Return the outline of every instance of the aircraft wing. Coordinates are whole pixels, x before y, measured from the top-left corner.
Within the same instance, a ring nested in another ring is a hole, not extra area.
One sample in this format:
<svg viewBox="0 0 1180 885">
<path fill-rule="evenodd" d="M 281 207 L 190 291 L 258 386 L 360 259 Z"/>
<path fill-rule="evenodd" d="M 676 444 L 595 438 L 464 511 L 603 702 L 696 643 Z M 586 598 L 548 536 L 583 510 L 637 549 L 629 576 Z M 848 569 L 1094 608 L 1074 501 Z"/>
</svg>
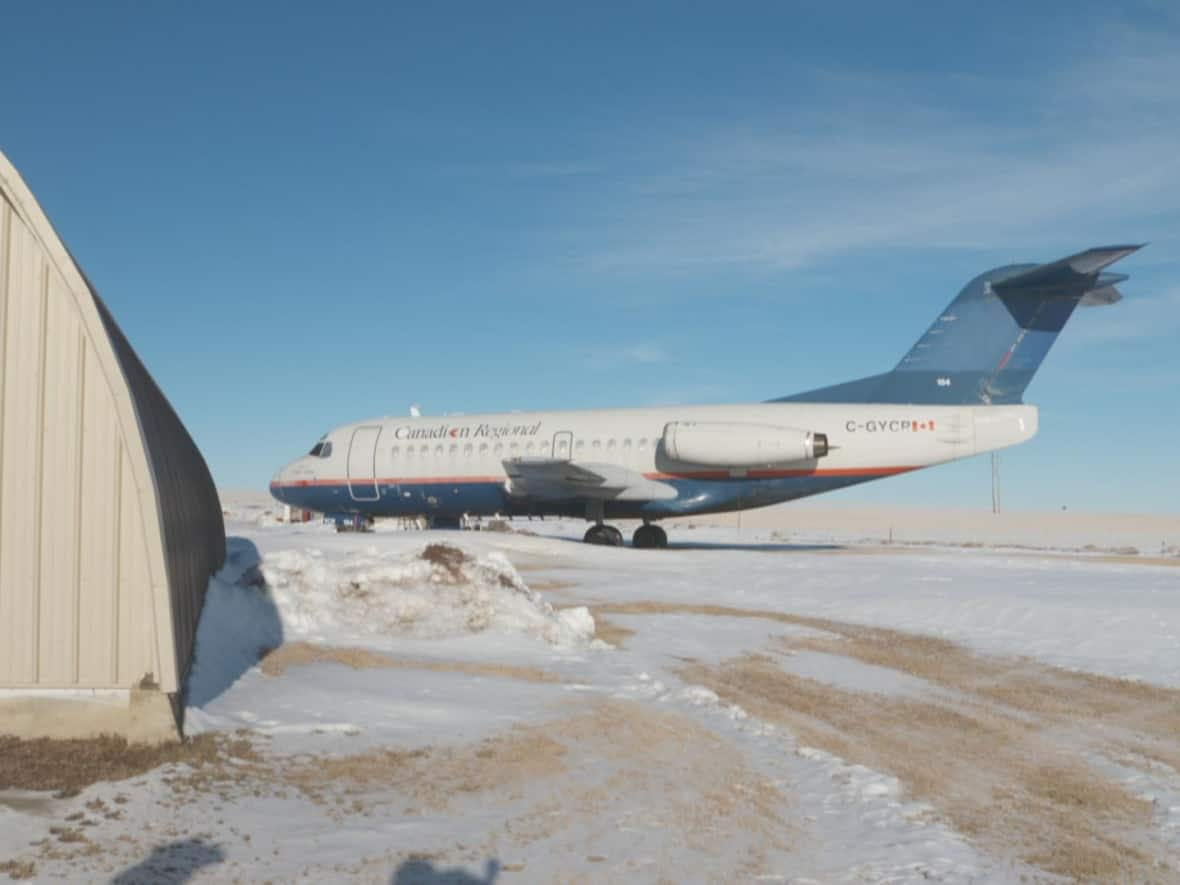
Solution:
<svg viewBox="0 0 1180 885">
<path fill-rule="evenodd" d="M 565 459 L 520 457 L 502 461 L 509 478 L 508 491 L 515 496 L 546 500 L 584 499 L 589 500 L 668 500 L 676 497 L 676 489 L 670 485 L 646 478 L 639 472 L 615 465 L 598 463 L 583 463 Z"/>
</svg>

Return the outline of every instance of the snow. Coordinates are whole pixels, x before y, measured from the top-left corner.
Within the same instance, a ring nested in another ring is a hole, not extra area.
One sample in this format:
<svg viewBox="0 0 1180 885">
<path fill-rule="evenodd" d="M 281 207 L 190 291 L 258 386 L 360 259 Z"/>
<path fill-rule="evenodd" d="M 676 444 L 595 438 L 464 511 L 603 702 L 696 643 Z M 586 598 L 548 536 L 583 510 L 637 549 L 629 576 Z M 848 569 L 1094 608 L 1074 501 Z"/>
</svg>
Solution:
<svg viewBox="0 0 1180 885">
<path fill-rule="evenodd" d="M 1018 855 L 962 832 L 938 804 L 914 797 L 899 774 L 815 745 L 789 721 L 726 700 L 720 687 L 695 675 L 753 655 L 808 684 L 896 703 L 956 702 L 955 691 L 916 675 L 841 654 L 828 621 L 946 638 L 980 653 L 1180 688 L 1180 570 L 1171 564 L 1062 553 L 1084 547 L 1058 531 L 1050 549 L 858 544 L 827 528 L 813 533 L 717 524 L 672 527 L 672 549 L 654 552 L 578 544 L 583 525 L 559 521 L 516 523 L 528 533 L 460 532 L 337 534 L 317 525 L 280 525 L 258 504 L 230 512 L 229 563 L 210 585 L 188 689 L 188 733 L 243 733 L 285 772 L 310 759 L 318 768 L 359 753 L 414 752 L 388 776 L 355 788 L 340 778 L 303 793 L 271 772 L 262 786 L 175 793 L 178 768 L 159 770 L 119 784 L 96 784 L 74 799 L 44 800 L 0 794 L 0 857 L 33 858 L 43 879 L 107 876 L 144 864 L 163 847 L 200 834 L 208 848 L 190 847 L 192 880 L 404 881 L 445 872 L 475 882 L 498 870 L 498 881 L 728 881 L 1019 882 L 1024 876 L 1053 880 Z M 1113 757 L 1061 728 L 1060 740 L 1155 809 L 1142 839 L 1180 855 L 1180 773 L 1164 763 Z M 104 852 L 98 860 L 44 858 L 28 847 L 64 816 L 119 793 L 126 814 L 87 831 Z M 337 652 L 269 675 L 258 665 L 266 650 L 303 644 Z"/>
<path fill-rule="evenodd" d="M 320 641 L 344 638 L 402 636 L 424 639 L 439 639 L 483 632 L 516 633 L 539 637 L 556 646 L 578 646 L 592 641 L 595 623 L 584 608 L 558 612 L 528 588 L 505 555 L 494 551 L 448 565 L 423 559 L 427 546 L 410 550 L 384 550 L 372 544 L 345 557 L 326 556 L 320 548 L 278 551 L 266 558 L 260 572 L 272 592 L 287 636 Z"/>
</svg>

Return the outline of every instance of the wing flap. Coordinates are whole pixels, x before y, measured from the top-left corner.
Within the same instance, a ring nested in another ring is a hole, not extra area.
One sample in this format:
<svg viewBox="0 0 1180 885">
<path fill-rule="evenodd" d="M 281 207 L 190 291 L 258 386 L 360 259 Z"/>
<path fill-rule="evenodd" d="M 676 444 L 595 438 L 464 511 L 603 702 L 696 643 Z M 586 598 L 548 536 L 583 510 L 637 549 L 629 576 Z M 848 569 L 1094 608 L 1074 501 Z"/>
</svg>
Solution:
<svg viewBox="0 0 1180 885">
<path fill-rule="evenodd" d="M 577 463 L 569 460 L 542 458 L 514 458 L 501 462 L 509 478 L 508 491 L 515 496 L 546 500 L 668 500 L 676 497 L 676 490 L 670 485 L 649 479 L 637 472 L 617 465 L 597 463 Z"/>
</svg>

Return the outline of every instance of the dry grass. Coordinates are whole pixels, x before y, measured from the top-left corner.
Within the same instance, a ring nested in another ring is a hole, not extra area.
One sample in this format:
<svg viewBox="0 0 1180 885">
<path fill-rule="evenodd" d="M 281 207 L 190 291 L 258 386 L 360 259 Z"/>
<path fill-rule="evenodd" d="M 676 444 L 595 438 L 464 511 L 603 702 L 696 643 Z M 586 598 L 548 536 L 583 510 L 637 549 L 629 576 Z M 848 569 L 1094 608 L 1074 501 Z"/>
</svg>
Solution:
<svg viewBox="0 0 1180 885">
<path fill-rule="evenodd" d="M 1103 556 L 1070 557 L 1077 561 L 1110 563 L 1115 564 L 1127 564 L 1153 566 L 1180 567 L 1180 556 L 1154 556 L 1132 555 L 1101 555 Z"/>
<path fill-rule="evenodd" d="M 206 764 L 224 755 L 241 756 L 250 752 L 248 741 L 205 733 L 185 742 L 154 745 L 130 743 L 122 737 L 102 736 L 97 738 L 60 740 L 43 738 L 26 740 L 0 735 L 0 789 L 17 789 L 39 791 L 56 791 L 59 797 L 72 796 L 96 782 L 125 780 L 170 763 Z"/>
<path fill-rule="evenodd" d="M 822 629 L 836 636 L 788 639 L 781 644 L 789 650 L 804 649 L 854 658 L 864 663 L 903 672 L 941 686 L 1032 715 L 1088 728 L 1099 722 L 1107 728 L 1126 729 L 1171 743 L 1180 750 L 1180 691 L 1140 682 L 1052 667 L 1027 658 L 1008 658 L 979 654 L 946 640 L 898 631 L 825 621 Z"/>
<path fill-rule="evenodd" d="M 34 878 L 36 874 L 36 867 L 34 863 L 30 861 L 23 861 L 9 860 L 11 861 L 0 862 L 0 874 L 5 874 L 13 880 L 25 880 Z"/>
<path fill-rule="evenodd" d="M 667 836 L 678 838 L 685 848 L 710 854 L 723 842 L 741 857 L 732 879 L 745 880 L 762 871 L 767 851 L 785 846 L 786 826 L 779 814 L 786 800 L 774 785 L 749 768 L 740 752 L 688 716 L 631 702 L 605 700 L 571 717 L 513 731 L 516 738 L 528 740 L 531 754 L 538 739 L 553 741 L 566 750 L 561 759 L 565 769 L 560 776 L 549 775 L 550 789 L 533 793 L 539 797 L 505 824 L 516 840 L 526 843 L 547 839 L 574 823 L 609 838 L 617 826 L 657 827 Z M 509 799 L 520 794 L 515 788 L 508 790 Z M 552 757 L 552 750 L 541 751 L 541 758 Z"/>
<path fill-rule="evenodd" d="M 1140 738 L 1135 738 L 1114 745 L 1114 749 L 1122 749 L 1125 755 L 1119 760 L 1131 767 L 1143 768 L 1143 759 L 1149 764 L 1163 765 L 1176 775 L 1180 775 L 1180 747 L 1175 739 L 1170 742 Z M 1127 753 L 1131 758 L 1127 759 Z"/>
<path fill-rule="evenodd" d="M 804 741 L 848 760 L 896 775 L 912 797 L 934 804 L 962 832 L 994 851 L 1014 850 L 1019 858 L 1049 872 L 1083 881 L 1164 881 L 1151 856 L 1139 843 L 1138 833 L 1151 821 L 1152 808 L 1100 774 L 1079 753 L 1051 740 L 1037 724 L 994 705 L 904 698 L 848 691 L 784 672 L 772 658 L 749 655 L 714 668 L 687 666 L 682 674 L 764 719 L 785 723 Z"/>
<path fill-rule="evenodd" d="M 325 663 L 341 664 L 355 670 L 370 669 L 407 669 L 454 673 L 552 684 L 562 682 L 561 678 L 540 668 L 502 664 L 451 661 L 439 661 L 398 657 L 374 650 L 354 647 L 322 645 L 303 641 L 286 643 L 267 654 L 260 663 L 263 674 L 274 677 L 282 676 L 289 667 Z"/>
<path fill-rule="evenodd" d="M 782 612 L 716 605 L 641 601 L 597 604 L 590 609 L 595 616 L 615 614 L 651 615 L 676 614 L 760 619 L 818 630 L 831 636 L 783 640 L 786 649 L 805 649 L 855 658 L 862 662 L 895 670 L 1032 714 L 1062 716 L 1075 720 L 1098 720 L 1109 726 L 1125 727 L 1176 744 L 1180 731 L 1180 690 L 1124 679 L 1057 668 L 1025 658 L 1007 658 L 977 654 L 945 639 Z"/>
<path fill-rule="evenodd" d="M 949 704 L 850 692 L 783 672 L 773 660 L 748 656 L 713 669 L 691 666 L 685 675 L 769 720 L 782 722 L 804 734 L 807 741 L 849 760 L 895 774 L 913 796 L 940 807 L 960 830 L 994 849 L 1017 843 L 1021 858 L 1056 874 L 1091 880 L 1139 880 L 1150 867 L 1149 859 L 1129 841 L 1111 837 L 1109 833 L 1132 832 L 1150 821 L 1150 807 L 1099 775 L 1078 755 L 1048 743 L 1025 721 L 982 707 L 955 708 Z M 1051 856 L 1042 850 L 1046 845 L 1056 846 Z"/>
<path fill-rule="evenodd" d="M 719 605 L 642 601 L 594 605 L 594 615 L 688 615 L 760 619 L 818 631 L 812 636 L 782 638 L 777 645 L 785 652 L 804 650 L 847 657 L 922 679 L 944 690 L 919 699 L 849 691 L 785 672 L 771 656 L 746 656 L 712 668 L 690 663 L 681 674 L 762 718 L 785 724 L 803 741 L 844 759 L 896 775 L 911 796 L 932 803 L 963 832 L 990 850 L 1011 853 L 1044 871 L 1082 881 L 1170 882 L 1177 873 L 1159 860 L 1167 854 L 1143 835 L 1152 820 L 1152 807 L 1107 777 L 1088 760 L 1093 754 L 1136 763 L 1141 768 L 1160 763 L 1180 773 L 1180 690 L 1052 667 L 1031 660 L 978 654 L 943 639 L 813 617 Z"/>
<path fill-rule="evenodd" d="M 432 811 L 444 810 L 453 798 L 465 794 L 500 790 L 507 787 L 518 788 L 531 781 L 558 775 L 565 770 L 565 746 L 539 731 L 522 729 L 473 744 L 433 749 L 401 750 L 382 748 L 351 755 L 301 757 L 282 764 L 274 773 L 283 784 L 292 785 L 317 801 L 326 802 L 328 795 L 341 788 L 351 797 L 366 797 L 361 807 L 375 801 L 397 803 L 415 810 L 428 809 Z"/>
<path fill-rule="evenodd" d="M 630 637 L 635 635 L 635 631 L 614 622 L 604 617 L 592 608 L 591 610 L 595 625 L 595 637 L 617 648 L 622 648 Z"/>
<path fill-rule="evenodd" d="M 477 852 L 491 854 L 507 839 L 524 845 L 571 830 L 592 849 L 599 837 L 610 840 L 623 821 L 654 828 L 707 857 L 723 841 L 740 857 L 733 879 L 742 881 L 763 870 L 766 852 L 784 845 L 787 827 L 779 814 L 786 800 L 772 783 L 748 767 L 741 753 L 688 716 L 627 701 L 600 700 L 564 718 L 519 727 L 475 743 L 413 749 L 380 748 L 344 755 L 262 756 L 252 760 L 221 759 L 165 779 L 175 790 L 170 802 L 190 803 L 194 793 L 214 793 L 229 801 L 236 795 L 303 795 L 336 819 L 385 813 L 388 808 L 405 817 L 459 812 L 460 803 L 495 806 L 497 823 Z"/>
</svg>

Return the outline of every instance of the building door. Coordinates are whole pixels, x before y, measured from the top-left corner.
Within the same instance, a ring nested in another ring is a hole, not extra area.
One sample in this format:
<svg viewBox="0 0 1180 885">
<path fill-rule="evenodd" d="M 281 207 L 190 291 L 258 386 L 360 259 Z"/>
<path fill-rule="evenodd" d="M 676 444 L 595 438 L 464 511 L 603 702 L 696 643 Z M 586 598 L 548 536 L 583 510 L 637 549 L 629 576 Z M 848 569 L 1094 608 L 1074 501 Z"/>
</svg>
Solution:
<svg viewBox="0 0 1180 885">
<path fill-rule="evenodd" d="M 382 428 L 378 425 L 368 425 L 356 428 L 353 433 L 348 454 L 348 484 L 351 497 L 357 501 L 374 501 L 379 499 L 376 471 L 376 456 L 377 444 Z"/>
<path fill-rule="evenodd" d="M 573 450 L 573 434 L 569 431 L 561 431 L 554 434 L 552 455 L 555 459 L 566 460 L 572 460 Z"/>
</svg>

